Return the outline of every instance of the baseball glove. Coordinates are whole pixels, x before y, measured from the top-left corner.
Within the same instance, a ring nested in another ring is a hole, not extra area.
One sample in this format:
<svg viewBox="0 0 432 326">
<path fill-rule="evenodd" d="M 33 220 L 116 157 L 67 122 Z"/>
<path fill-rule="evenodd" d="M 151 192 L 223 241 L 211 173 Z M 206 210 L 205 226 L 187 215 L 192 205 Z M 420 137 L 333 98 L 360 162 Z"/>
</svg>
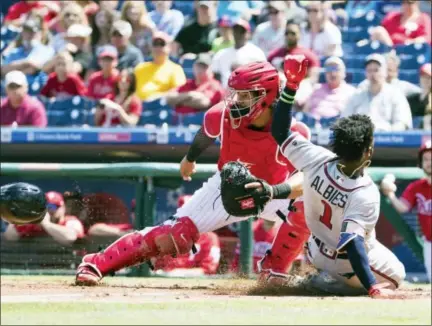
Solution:
<svg viewBox="0 0 432 326">
<path fill-rule="evenodd" d="M 245 165 L 239 162 L 227 162 L 222 168 L 220 173 L 221 177 L 221 196 L 223 205 L 225 209 L 229 214 L 237 217 L 256 216 L 260 215 L 264 208 L 267 202 L 271 200 L 272 196 L 272 187 L 266 182 L 253 176 Z M 250 189 L 246 189 L 246 185 L 250 183 L 259 183 L 261 187 Z"/>
<path fill-rule="evenodd" d="M 0 188 L 0 213 L 4 220 L 14 224 L 19 224 L 40 223 L 43 219 L 47 211 L 46 208 L 46 200 L 44 192 L 39 187 L 26 183 L 14 183 L 5 185 Z"/>
</svg>

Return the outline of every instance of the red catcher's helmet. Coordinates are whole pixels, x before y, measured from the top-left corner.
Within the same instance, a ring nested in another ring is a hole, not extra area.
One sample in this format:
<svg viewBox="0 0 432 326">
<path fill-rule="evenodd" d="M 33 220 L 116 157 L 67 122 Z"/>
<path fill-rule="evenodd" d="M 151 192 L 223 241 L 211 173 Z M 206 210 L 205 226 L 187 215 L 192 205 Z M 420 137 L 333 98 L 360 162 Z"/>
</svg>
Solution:
<svg viewBox="0 0 432 326">
<path fill-rule="evenodd" d="M 427 140 L 429 141 L 424 142 L 422 146 L 420 148 L 418 155 L 418 159 L 420 167 L 422 166 L 422 161 L 423 153 L 427 151 L 431 151 L 432 149 L 432 140 Z"/>
<path fill-rule="evenodd" d="M 255 62 L 241 66 L 232 72 L 229 78 L 228 83 L 231 94 L 226 99 L 230 114 L 231 119 L 235 120 L 239 120 L 237 126 L 240 125 L 241 119 L 247 119 L 246 122 L 251 122 L 261 114 L 264 110 L 266 108 L 270 106 L 279 94 L 280 82 L 278 71 L 268 62 Z M 251 92 L 252 91 L 258 91 L 259 95 L 254 98 L 251 98 L 251 103 L 250 107 L 239 107 L 236 103 L 236 97 L 237 93 L 243 91 Z"/>
</svg>

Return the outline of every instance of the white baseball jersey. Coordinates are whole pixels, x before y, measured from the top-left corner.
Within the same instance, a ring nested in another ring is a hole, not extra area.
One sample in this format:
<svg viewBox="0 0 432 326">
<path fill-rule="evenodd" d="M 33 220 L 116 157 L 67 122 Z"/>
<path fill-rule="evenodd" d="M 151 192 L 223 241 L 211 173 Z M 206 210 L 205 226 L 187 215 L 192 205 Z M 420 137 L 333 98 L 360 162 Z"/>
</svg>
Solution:
<svg viewBox="0 0 432 326">
<path fill-rule="evenodd" d="M 339 235 L 343 224 L 346 232 L 359 235 L 365 238 L 366 244 L 375 238 L 374 228 L 379 217 L 380 195 L 377 187 L 366 173 L 362 176 L 355 179 L 351 179 L 339 171 L 337 158 L 335 154 L 325 148 L 313 144 L 297 133 L 292 133 L 281 147 L 281 151 L 290 161 L 296 169 L 304 172 L 304 187 L 303 192 L 305 216 L 307 224 L 312 234 L 334 249 L 338 248 Z"/>
</svg>

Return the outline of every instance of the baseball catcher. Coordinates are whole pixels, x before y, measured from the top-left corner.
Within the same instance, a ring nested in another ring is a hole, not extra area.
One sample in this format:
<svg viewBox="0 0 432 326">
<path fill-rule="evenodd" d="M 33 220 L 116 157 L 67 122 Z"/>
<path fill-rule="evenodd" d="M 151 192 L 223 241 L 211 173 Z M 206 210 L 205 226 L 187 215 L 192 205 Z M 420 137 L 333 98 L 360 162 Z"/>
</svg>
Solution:
<svg viewBox="0 0 432 326">
<path fill-rule="evenodd" d="M 44 192 L 38 187 L 31 184 L 19 182 L 5 185 L 0 187 L 0 214 L 3 219 L 9 223 L 14 224 L 21 224 L 40 223 L 43 219 L 47 211 L 46 206 L 46 201 Z"/>
</svg>

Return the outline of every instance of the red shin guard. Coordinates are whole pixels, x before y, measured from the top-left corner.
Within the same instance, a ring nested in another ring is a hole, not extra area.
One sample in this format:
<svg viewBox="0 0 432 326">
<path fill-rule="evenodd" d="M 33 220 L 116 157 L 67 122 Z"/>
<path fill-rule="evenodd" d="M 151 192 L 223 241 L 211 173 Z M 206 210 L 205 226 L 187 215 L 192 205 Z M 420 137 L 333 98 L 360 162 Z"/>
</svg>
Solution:
<svg viewBox="0 0 432 326">
<path fill-rule="evenodd" d="M 151 227 L 128 234 L 120 238 L 101 252 L 88 255 L 83 258 L 83 262 L 95 265 L 103 276 L 121 269 L 143 263 L 153 257 L 159 257 L 167 255 L 173 255 L 184 254 L 190 251 L 193 245 L 199 239 L 199 232 L 192 220 L 188 217 L 182 217 L 170 224 L 163 224 L 155 227 Z"/>
<path fill-rule="evenodd" d="M 289 268 L 303 250 L 304 246 L 310 235 L 310 232 L 305 221 L 303 207 L 303 202 L 297 202 L 293 205 L 297 210 L 289 213 L 286 223 L 282 223 L 274 240 L 270 251 L 268 251 L 266 255 L 260 263 L 260 270 L 263 272 L 272 272 L 278 274 L 286 274 Z"/>
</svg>

